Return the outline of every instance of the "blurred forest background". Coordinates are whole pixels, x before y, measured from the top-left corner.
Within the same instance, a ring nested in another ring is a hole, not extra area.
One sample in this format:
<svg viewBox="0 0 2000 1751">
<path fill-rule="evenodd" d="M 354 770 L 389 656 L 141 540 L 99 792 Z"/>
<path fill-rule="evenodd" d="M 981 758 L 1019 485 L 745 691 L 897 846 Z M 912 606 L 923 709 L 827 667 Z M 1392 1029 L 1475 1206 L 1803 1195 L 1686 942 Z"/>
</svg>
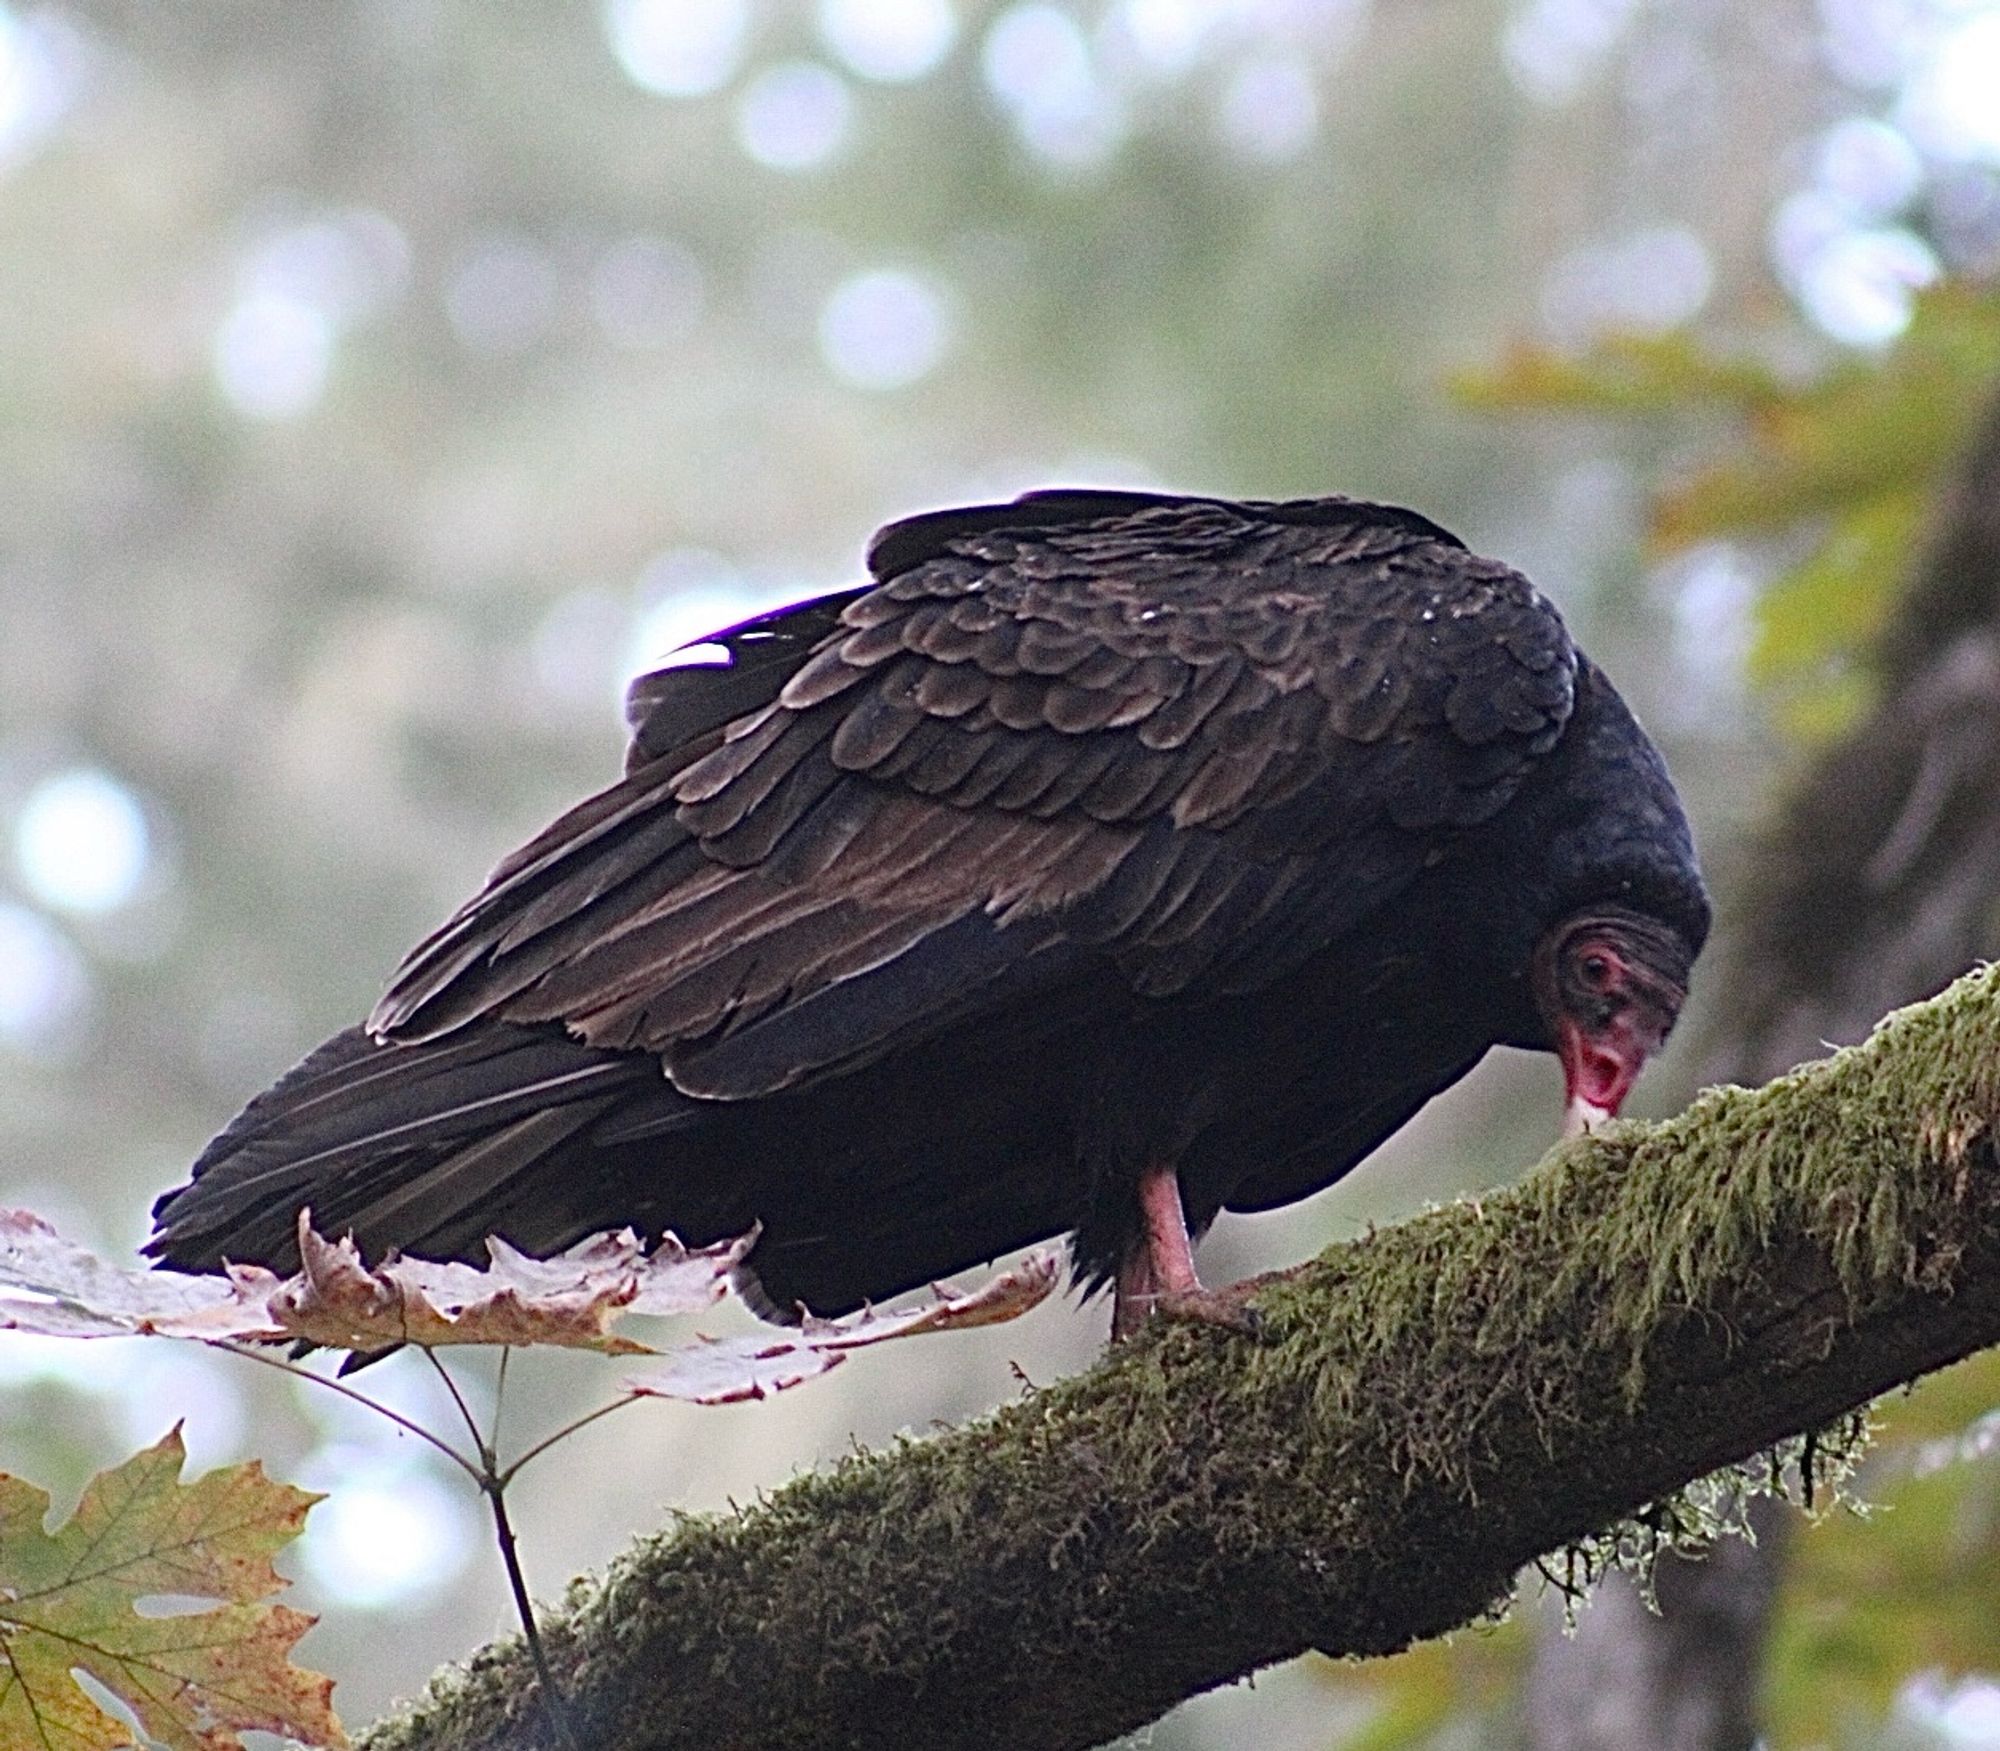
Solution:
<svg viewBox="0 0 2000 1751">
<path fill-rule="evenodd" d="M 247 1095 L 370 1004 L 397 957 L 509 847 L 617 769 L 621 686 L 675 645 L 761 606 L 850 582 L 874 525 L 917 508 L 1068 480 L 1281 496 L 1336 491 L 1412 504 L 1538 579 L 1670 750 L 1723 902 L 1783 777 L 1868 706 L 1864 645 L 1889 611 L 1932 494 L 2000 366 L 2000 3 L 1962 0 L 428 0 L 264 7 L 244 0 L 0 0 L 0 1195 L 119 1255 L 143 1239 L 148 1205 Z M 189 1346 L 0 1341 L 0 1466 L 64 1492 L 183 1417 L 196 1465 L 261 1454 L 276 1475 L 329 1491 L 300 1550 L 298 1604 L 325 1613 L 301 1657 L 333 1674 L 353 1725 L 511 1620 L 478 1502 L 409 1438 L 335 1398 Z M 2000 1746 L 2000 1371 L 1977 1362 L 1897 1403 L 1864 1491 L 1888 1511 L 1831 1518 L 1794 1540 L 1767 1685 L 1774 1746 Z M 547 1595 L 673 1509 L 720 1507 L 860 1443 L 966 1416 L 1093 1356 L 1106 1315 L 1060 1301 L 1015 1326 L 861 1356 L 830 1379 L 760 1407 L 638 1409 L 589 1430 L 521 1482 L 516 1505 L 532 1580 Z M 1368 1669 L 1310 1660 L 1180 1710 L 1149 1737 L 1159 1749 L 1516 1745 L 1520 1678 L 1548 1610 Z M 1503 1053 L 1343 1187 L 1280 1217 L 1226 1220 L 1203 1251 L 1212 1281 L 1286 1262 L 1362 1225 L 1516 1175 L 1554 1139 L 1554 1064 Z M 539 1355 L 514 1369 L 508 1424 L 522 1438 L 605 1395 L 612 1365 Z M 1697 1010 L 1637 1109 L 1677 1106 L 1712 1015 Z M 443 1417 L 434 1380 L 403 1356 L 368 1381 L 414 1414 Z"/>
</svg>

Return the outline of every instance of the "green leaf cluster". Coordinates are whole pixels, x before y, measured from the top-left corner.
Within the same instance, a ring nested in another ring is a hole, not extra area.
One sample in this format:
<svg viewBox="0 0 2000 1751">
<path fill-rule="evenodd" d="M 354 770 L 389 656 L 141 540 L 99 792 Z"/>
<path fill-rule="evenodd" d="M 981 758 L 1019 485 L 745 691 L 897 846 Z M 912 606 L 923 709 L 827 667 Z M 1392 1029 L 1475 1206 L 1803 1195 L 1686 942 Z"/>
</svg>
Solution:
<svg viewBox="0 0 2000 1751">
<path fill-rule="evenodd" d="M 1476 407 L 1672 421 L 1695 434 L 1691 458 L 1654 493 L 1649 513 L 1649 542 L 1662 557 L 1720 540 L 1755 544 L 1771 554 L 1775 570 L 1757 605 L 1750 677 L 1771 692 L 1780 720 L 1797 738 L 1815 741 L 1851 723 L 1871 698 L 1862 656 L 1881 627 L 1923 535 L 1924 514 L 2000 372 L 2000 289 L 1950 282 L 1923 295 L 1907 332 L 1879 355 L 1850 355 L 1813 372 L 1787 371 L 1757 352 L 1725 349 L 1688 333 L 1607 339 L 1582 356 L 1518 346 L 1491 370 L 1459 379 L 1460 397 Z"/>
</svg>

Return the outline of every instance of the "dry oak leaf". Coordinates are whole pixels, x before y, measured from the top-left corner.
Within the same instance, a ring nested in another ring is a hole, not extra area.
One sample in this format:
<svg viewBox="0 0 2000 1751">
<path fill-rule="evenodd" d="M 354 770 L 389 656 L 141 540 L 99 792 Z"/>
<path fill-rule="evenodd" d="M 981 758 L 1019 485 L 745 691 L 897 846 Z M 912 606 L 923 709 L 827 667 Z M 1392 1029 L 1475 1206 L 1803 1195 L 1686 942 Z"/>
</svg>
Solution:
<svg viewBox="0 0 2000 1751">
<path fill-rule="evenodd" d="M 50 1533 L 48 1493 L 20 1479 L 0 1473 L 0 1751 L 109 1751 L 132 1744 L 131 1731 L 94 1702 L 72 1674 L 85 1672 L 130 1708 L 146 1735 L 175 1751 L 240 1751 L 244 1728 L 287 1734 L 313 1747 L 341 1747 L 348 1743 L 330 1708 L 331 1680 L 289 1664 L 292 1647 L 315 1619 L 268 1599 L 286 1584 L 269 1559 L 299 1532 L 317 1495 L 269 1480 L 256 1462 L 212 1470 L 188 1485 L 180 1481 L 185 1452 L 178 1425 L 158 1443 L 92 1479 L 70 1520 Z"/>
</svg>

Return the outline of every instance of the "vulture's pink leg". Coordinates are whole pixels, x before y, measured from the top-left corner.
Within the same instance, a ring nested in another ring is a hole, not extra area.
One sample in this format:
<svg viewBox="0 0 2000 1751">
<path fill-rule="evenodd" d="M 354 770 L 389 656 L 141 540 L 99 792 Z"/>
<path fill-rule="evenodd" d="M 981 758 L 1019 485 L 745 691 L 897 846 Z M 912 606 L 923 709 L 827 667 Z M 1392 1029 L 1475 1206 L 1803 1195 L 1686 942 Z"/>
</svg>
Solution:
<svg viewBox="0 0 2000 1751">
<path fill-rule="evenodd" d="M 1254 1312 L 1228 1294 L 1205 1290 L 1196 1272 L 1175 1168 L 1168 1165 L 1151 1167 L 1142 1174 L 1137 1188 L 1143 1231 L 1125 1257 L 1116 1279 L 1112 1334 L 1113 1342 L 1132 1336 L 1150 1315 L 1217 1324 L 1242 1332 L 1255 1332 L 1258 1323 Z"/>
</svg>

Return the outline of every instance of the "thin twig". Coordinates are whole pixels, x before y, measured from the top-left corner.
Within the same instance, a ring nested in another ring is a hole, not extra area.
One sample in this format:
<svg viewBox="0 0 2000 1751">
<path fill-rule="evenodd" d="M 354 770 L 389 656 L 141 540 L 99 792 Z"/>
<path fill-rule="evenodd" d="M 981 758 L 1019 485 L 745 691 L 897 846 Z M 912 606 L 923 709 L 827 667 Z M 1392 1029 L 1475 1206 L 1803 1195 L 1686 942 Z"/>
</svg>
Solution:
<svg viewBox="0 0 2000 1751">
<path fill-rule="evenodd" d="M 491 1419 L 487 1440 L 488 1449 L 497 1453 L 510 1363 L 513 1346 L 502 1346 L 498 1365 Z"/>
<path fill-rule="evenodd" d="M 320 1374 L 289 1361 L 234 1342 L 211 1339 L 211 1347 L 258 1362 L 333 1391 L 380 1415 L 431 1445 L 448 1458 L 484 1489 L 486 1475 L 480 1465 L 469 1459 L 441 1437 L 386 1405 L 332 1377 Z"/>
<path fill-rule="evenodd" d="M 473 1413 L 456 1381 L 434 1350 L 427 1346 L 419 1346 L 424 1356 L 443 1383 L 478 1449 L 483 1470 L 489 1477 L 495 1473 L 496 1461 L 492 1447 L 483 1434 Z"/>
<path fill-rule="evenodd" d="M 503 1479 L 490 1473 L 481 1485 L 492 1509 L 496 1535 L 524 1636 L 540 1683 L 543 1710 L 557 1743 L 568 1751 L 574 1751 L 566 1707 L 546 1655 L 516 1547 L 516 1540 L 505 1505 Z"/>
<path fill-rule="evenodd" d="M 640 1401 L 648 1395 L 639 1393 L 629 1393 L 603 1405 L 563 1426 L 535 1443 L 513 1461 L 500 1474 L 499 1481 L 504 1488 L 530 1462 L 573 1434 L 615 1411 Z"/>
</svg>

